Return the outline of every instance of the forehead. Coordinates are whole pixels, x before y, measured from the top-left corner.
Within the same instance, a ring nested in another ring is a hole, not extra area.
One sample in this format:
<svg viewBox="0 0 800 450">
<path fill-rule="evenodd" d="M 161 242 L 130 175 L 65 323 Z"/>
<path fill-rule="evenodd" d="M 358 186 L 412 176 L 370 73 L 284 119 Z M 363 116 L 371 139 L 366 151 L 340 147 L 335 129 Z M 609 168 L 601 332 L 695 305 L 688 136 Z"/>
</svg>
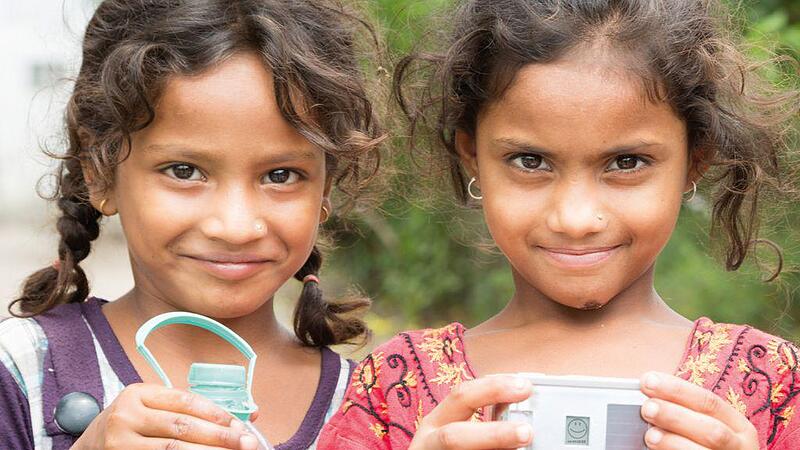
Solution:
<svg viewBox="0 0 800 450">
<path fill-rule="evenodd" d="M 200 148 L 251 149 L 265 151 L 290 148 L 307 150 L 313 146 L 283 117 L 275 96 L 272 74 L 257 56 L 247 53 L 233 56 L 215 67 L 195 76 L 173 76 L 168 80 L 156 105 L 155 121 L 143 131 L 141 138 L 152 140 L 167 140 L 190 144 Z"/>
<path fill-rule="evenodd" d="M 603 139 L 644 130 L 659 133 L 683 133 L 683 122 L 666 102 L 650 100 L 640 77 L 630 69 L 630 59 L 604 47 L 595 46 L 590 48 L 576 50 L 554 62 L 527 65 L 521 68 L 501 98 L 488 105 L 479 117 L 480 128 L 486 131 L 487 127 L 495 131 L 524 129 L 528 132 L 534 132 L 541 138 L 549 137 L 556 141 L 563 141 L 586 136 Z"/>
</svg>

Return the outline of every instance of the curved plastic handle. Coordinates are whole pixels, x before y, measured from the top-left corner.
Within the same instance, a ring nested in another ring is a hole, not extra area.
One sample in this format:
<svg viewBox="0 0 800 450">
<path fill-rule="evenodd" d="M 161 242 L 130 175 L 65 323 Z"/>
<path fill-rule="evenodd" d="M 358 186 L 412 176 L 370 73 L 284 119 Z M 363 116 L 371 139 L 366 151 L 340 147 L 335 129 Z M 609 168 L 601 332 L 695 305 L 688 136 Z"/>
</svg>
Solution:
<svg viewBox="0 0 800 450">
<path fill-rule="evenodd" d="M 257 356 L 250 345 L 243 339 L 229 328 L 218 322 L 202 315 L 186 312 L 171 312 L 159 315 L 145 322 L 138 330 L 135 336 L 136 347 L 167 387 L 173 387 L 172 383 L 145 344 L 146 339 L 150 333 L 164 326 L 176 324 L 183 324 L 196 326 L 212 332 L 224 339 L 235 347 L 248 359 L 247 378 L 247 385 L 248 395 L 252 403 L 252 388 L 254 373 L 254 368 Z"/>
</svg>

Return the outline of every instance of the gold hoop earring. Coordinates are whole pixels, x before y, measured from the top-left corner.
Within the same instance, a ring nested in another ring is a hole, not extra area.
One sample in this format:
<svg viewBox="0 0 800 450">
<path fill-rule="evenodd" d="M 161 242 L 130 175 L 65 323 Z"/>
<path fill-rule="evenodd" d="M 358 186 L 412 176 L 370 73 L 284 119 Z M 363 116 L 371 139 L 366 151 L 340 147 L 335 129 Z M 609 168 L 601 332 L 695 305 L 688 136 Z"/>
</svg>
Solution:
<svg viewBox="0 0 800 450">
<path fill-rule="evenodd" d="M 108 200 L 108 198 L 103 198 L 105 199 L 101 200 L 99 207 L 99 211 L 103 216 L 107 215 L 105 212 L 105 207 Z"/>
<path fill-rule="evenodd" d="M 320 222 L 323 223 L 327 221 L 330 215 L 330 213 L 327 206 L 322 204 L 321 209 L 321 215 Z"/>
</svg>

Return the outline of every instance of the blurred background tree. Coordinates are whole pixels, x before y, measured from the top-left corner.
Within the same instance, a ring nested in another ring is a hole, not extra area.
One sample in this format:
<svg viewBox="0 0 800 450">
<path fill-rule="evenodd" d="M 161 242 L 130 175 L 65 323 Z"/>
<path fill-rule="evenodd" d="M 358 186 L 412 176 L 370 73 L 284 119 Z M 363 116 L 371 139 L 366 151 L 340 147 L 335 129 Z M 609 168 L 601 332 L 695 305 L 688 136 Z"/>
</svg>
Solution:
<svg viewBox="0 0 800 450">
<path fill-rule="evenodd" d="M 377 333 L 373 345 L 403 329 L 434 326 L 457 320 L 472 326 L 498 312 L 512 295 L 513 287 L 507 263 L 498 251 L 482 245 L 487 236 L 479 210 L 468 211 L 454 206 L 452 191 L 441 184 L 441 189 L 433 193 L 419 188 L 430 166 L 414 164 L 405 152 L 408 142 L 396 137 L 393 159 L 402 173 L 392 182 L 397 193 L 409 193 L 407 198 L 393 197 L 384 202 L 381 211 L 360 213 L 346 229 L 339 221 L 329 225 L 336 236 L 337 245 L 327 266 L 336 279 L 351 280 L 376 299 L 368 320 Z M 736 272 L 726 272 L 719 258 L 712 256 L 709 244 L 709 204 L 704 202 L 702 183 L 696 201 L 684 205 L 677 230 L 657 263 L 656 287 L 658 291 L 678 312 L 692 319 L 705 315 L 717 321 L 745 323 L 797 340 L 800 336 L 800 309 L 798 265 L 800 261 L 800 204 L 773 213 L 760 236 L 777 242 L 784 251 L 784 273 L 775 281 L 768 283 L 760 281 L 769 274 L 773 254 L 764 246 L 757 252 L 768 262 L 757 264 L 752 259 Z M 752 47 L 751 54 L 757 60 L 765 61 L 777 54 L 796 62 L 800 53 L 800 0 L 763 0 L 731 4 L 740 19 L 741 32 Z M 370 3 L 387 39 L 391 61 L 408 52 L 431 25 L 430 17 L 443 14 L 450 2 L 445 0 L 377 0 Z M 765 68 L 773 82 L 798 86 L 797 65 L 772 63 Z M 395 107 L 391 114 L 400 117 Z"/>
</svg>

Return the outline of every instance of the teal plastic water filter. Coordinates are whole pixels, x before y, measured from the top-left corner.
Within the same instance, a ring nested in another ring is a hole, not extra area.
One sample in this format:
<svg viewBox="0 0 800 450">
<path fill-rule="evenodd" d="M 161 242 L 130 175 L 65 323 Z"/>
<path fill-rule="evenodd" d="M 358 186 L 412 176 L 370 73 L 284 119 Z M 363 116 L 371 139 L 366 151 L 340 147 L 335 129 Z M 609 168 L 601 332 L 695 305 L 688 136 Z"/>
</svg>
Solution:
<svg viewBox="0 0 800 450">
<path fill-rule="evenodd" d="M 259 441 L 259 450 L 272 450 L 273 448 L 249 420 L 251 415 L 258 409 L 253 399 L 252 392 L 254 369 L 257 356 L 248 343 L 229 328 L 214 320 L 201 315 L 185 312 L 171 312 L 154 317 L 140 327 L 135 336 L 136 347 L 168 388 L 173 386 L 166 374 L 145 344 L 146 337 L 157 329 L 167 325 L 180 324 L 196 326 L 217 334 L 239 350 L 248 360 L 247 368 L 239 365 L 215 364 L 196 362 L 191 365 L 188 378 L 189 391 L 206 397 L 238 419 Z"/>
</svg>

